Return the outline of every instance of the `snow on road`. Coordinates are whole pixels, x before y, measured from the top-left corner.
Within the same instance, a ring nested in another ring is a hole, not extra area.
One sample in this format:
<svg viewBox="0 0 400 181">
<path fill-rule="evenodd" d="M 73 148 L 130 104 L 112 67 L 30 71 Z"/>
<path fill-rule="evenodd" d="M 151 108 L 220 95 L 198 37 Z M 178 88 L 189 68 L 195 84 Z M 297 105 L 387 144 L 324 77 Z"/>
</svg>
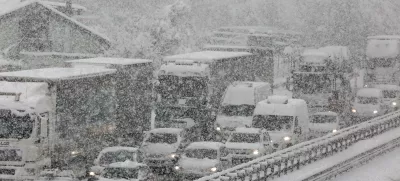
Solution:
<svg viewBox="0 0 400 181">
<path fill-rule="evenodd" d="M 377 157 L 364 165 L 353 169 L 335 178 L 333 181 L 395 181 L 400 180 L 400 147 L 394 150 L 381 156 Z"/>
</svg>

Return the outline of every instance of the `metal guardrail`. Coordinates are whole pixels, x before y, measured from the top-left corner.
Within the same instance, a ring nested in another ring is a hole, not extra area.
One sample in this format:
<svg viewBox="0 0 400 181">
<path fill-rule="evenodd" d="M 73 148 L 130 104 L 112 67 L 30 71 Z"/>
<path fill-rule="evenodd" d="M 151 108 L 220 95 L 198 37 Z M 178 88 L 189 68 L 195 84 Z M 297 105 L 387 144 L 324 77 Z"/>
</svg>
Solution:
<svg viewBox="0 0 400 181">
<path fill-rule="evenodd" d="M 309 164 L 317 160 L 321 160 L 342 150 L 361 140 L 370 138 L 374 136 L 400 126 L 400 111 L 396 111 L 350 127 L 339 130 L 335 133 L 328 134 L 328 135 L 295 145 L 291 147 L 281 150 L 271 154 L 260 157 L 251 161 L 205 177 L 199 179 L 196 181 L 220 181 L 247 180 L 251 181 L 256 180 L 269 180 L 295 170 L 299 170 L 302 166 Z"/>
</svg>

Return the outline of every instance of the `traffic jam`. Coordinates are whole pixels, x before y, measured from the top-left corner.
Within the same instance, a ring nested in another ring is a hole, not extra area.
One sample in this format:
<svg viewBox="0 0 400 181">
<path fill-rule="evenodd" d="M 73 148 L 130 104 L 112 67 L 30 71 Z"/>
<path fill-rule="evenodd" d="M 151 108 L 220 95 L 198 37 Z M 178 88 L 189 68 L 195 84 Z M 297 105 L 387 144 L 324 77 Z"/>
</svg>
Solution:
<svg viewBox="0 0 400 181">
<path fill-rule="evenodd" d="M 334 133 L 343 128 L 398 109 L 400 94 L 400 88 L 393 77 L 384 77 L 382 72 L 394 71 L 394 66 L 385 66 L 396 64 L 397 58 L 380 57 L 373 53 L 385 47 L 388 42 L 399 42 L 400 38 L 388 36 L 368 37 L 366 68 L 352 67 L 349 63 L 352 56 L 346 46 L 329 46 L 317 48 L 304 48 L 289 41 L 300 35 L 287 33 L 285 38 L 270 33 L 262 32 L 258 34 L 247 33 L 242 36 L 255 36 L 256 42 L 266 37 L 274 37 L 287 40 L 287 45 L 275 45 L 273 49 L 267 49 L 261 45 L 233 47 L 226 45 L 209 45 L 202 51 L 163 57 L 161 66 L 156 71 L 156 79 L 143 79 L 142 82 L 151 82 L 150 91 L 139 94 L 140 88 L 132 96 L 136 102 L 119 114 L 124 115 L 116 118 L 118 125 L 112 121 L 93 130 L 102 130 L 113 135 L 108 138 L 97 136 L 91 144 L 77 145 L 67 142 L 63 145 L 50 141 L 45 145 L 42 140 L 62 140 L 68 137 L 75 138 L 73 133 L 64 133 L 58 127 L 69 126 L 57 119 L 65 119 L 72 114 L 66 111 L 50 111 L 58 107 L 40 107 L 38 103 L 27 105 L 19 94 L 1 94 L 15 99 L 1 101 L 1 120 L 11 120 L 0 122 L 3 126 L 12 126 L 17 122 L 30 123 L 14 128 L 23 130 L 30 129 L 32 133 L 18 135 L 10 129 L 0 133 L 1 155 L 10 155 L 0 157 L 10 163 L 19 162 L 7 171 L 2 171 L 0 179 L 19 177 L 26 179 L 46 180 L 50 177 L 59 177 L 67 180 L 72 178 L 91 181 L 126 180 L 194 180 L 232 167 L 292 146 L 311 139 Z M 7 87 L 12 79 L 22 87 L 37 94 L 41 93 L 43 100 L 58 100 L 59 97 L 46 97 L 50 95 L 61 96 L 74 105 L 71 88 L 56 81 L 63 81 L 95 89 L 100 93 L 107 92 L 100 86 L 86 86 L 87 81 L 57 80 L 50 82 L 18 82 L 12 78 L 23 76 L 21 72 L 6 72 L 0 74 L 5 80 L 0 83 Z M 124 71 L 117 66 L 111 67 L 105 68 L 116 71 L 89 72 L 82 76 L 82 80 L 95 79 L 94 72 L 99 78 L 95 82 L 102 81 L 102 85 L 121 85 L 113 95 L 129 92 L 130 87 L 117 81 L 134 82 L 136 87 L 142 87 L 138 78 L 115 76 Z M 27 160 L 26 153 L 21 143 L 38 148 L 35 153 L 44 155 L 50 164 L 44 162 L 39 169 L 38 165 L 30 167 L 29 162 L 37 162 L 44 157 L 28 157 L 35 160 Z M 276 84 L 276 63 L 286 61 L 288 75 L 282 84 Z M 147 111 L 126 114 L 142 104 L 146 104 L 149 114 L 142 119 L 150 120 L 148 129 L 143 122 L 132 122 Z M 105 59 L 94 58 L 90 60 L 75 60 L 72 67 L 82 70 L 87 69 L 76 65 L 107 64 Z M 135 67 L 152 66 L 151 61 L 133 62 Z M 115 100 L 115 105 L 125 105 L 125 96 Z M 287 59 L 288 45 L 297 50 L 291 52 L 293 58 Z M 22 107 L 33 112 L 15 111 L 16 107 Z M 110 144 L 97 149 L 92 145 L 105 145 L 106 138 Z M 226 28 L 218 31 L 215 36 L 223 34 Z M 151 104 L 147 101 L 141 97 L 151 97 Z M 82 134 L 79 125 L 75 133 Z M 90 96 L 82 95 L 82 99 L 90 99 Z M 151 76 L 153 69 L 142 69 L 148 71 Z M 53 157 L 52 152 L 62 156 Z M 42 110 L 40 115 L 33 114 Z M 46 149 L 51 151 L 41 153 Z M 83 134 L 76 140 L 82 139 Z M 102 106 L 101 102 L 95 106 Z"/>
</svg>

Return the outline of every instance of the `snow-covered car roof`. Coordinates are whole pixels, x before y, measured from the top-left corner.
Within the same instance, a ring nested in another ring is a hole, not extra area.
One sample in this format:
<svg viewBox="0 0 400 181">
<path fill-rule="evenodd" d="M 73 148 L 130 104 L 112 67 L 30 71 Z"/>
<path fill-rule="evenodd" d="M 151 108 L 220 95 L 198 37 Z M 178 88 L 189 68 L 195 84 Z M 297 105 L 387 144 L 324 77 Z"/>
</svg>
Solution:
<svg viewBox="0 0 400 181">
<path fill-rule="evenodd" d="M 400 86 L 396 85 L 381 84 L 377 84 L 372 87 L 377 88 L 383 90 L 400 90 Z"/>
<path fill-rule="evenodd" d="M 357 96 L 366 97 L 382 97 L 383 95 L 382 90 L 377 88 L 363 88 L 359 90 L 358 89 Z"/>
<path fill-rule="evenodd" d="M 112 74 L 116 72 L 116 70 L 114 69 L 97 68 L 93 67 L 94 68 L 47 68 L 37 69 L 25 70 L 10 72 L 2 72 L 0 73 L 0 77 L 6 78 L 9 79 L 21 79 L 46 80 L 50 80 L 54 81 L 59 80 L 66 80 L 83 78 L 90 77 L 94 77 L 96 76 Z"/>
<path fill-rule="evenodd" d="M 156 128 L 158 129 L 153 129 L 148 132 L 151 133 L 165 133 L 178 134 L 182 131 L 184 130 L 180 128 Z"/>
<path fill-rule="evenodd" d="M 201 64 L 185 65 L 179 65 L 172 63 L 167 63 L 169 64 L 165 64 L 161 65 L 161 67 L 158 73 L 158 75 L 172 75 L 184 77 L 189 76 L 196 76 L 205 77 L 209 75 L 210 75 L 209 65 L 205 64 Z"/>
<path fill-rule="evenodd" d="M 236 128 L 235 131 L 237 133 L 252 133 L 257 134 L 261 133 L 261 129 L 259 128 L 250 128 L 238 127 L 240 128 Z"/>
<path fill-rule="evenodd" d="M 195 52 L 183 54 L 181 54 L 169 56 L 164 57 L 163 61 L 168 62 L 173 62 L 177 60 L 192 60 L 204 63 L 210 63 L 217 60 L 233 58 L 249 56 L 253 55 L 253 54 L 246 52 L 238 52 L 218 51 L 201 51 L 199 52 Z"/>
<path fill-rule="evenodd" d="M 394 38 L 385 39 L 381 38 L 383 39 L 369 39 L 368 42 L 366 52 L 367 57 L 372 58 L 394 58 L 399 55 L 399 39 L 392 39 Z"/>
<path fill-rule="evenodd" d="M 111 152 L 124 151 L 135 152 L 140 148 L 134 147 L 127 147 L 116 146 L 112 147 L 108 147 L 103 149 L 100 153 Z"/>
<path fill-rule="evenodd" d="M 72 63 L 77 63 L 82 64 L 80 63 L 89 64 L 100 64 L 119 65 L 133 65 L 140 64 L 151 63 L 154 61 L 147 59 L 137 59 L 119 58 L 101 57 L 98 57 L 94 58 L 83 59 L 71 60 L 65 62 Z"/>
<path fill-rule="evenodd" d="M 129 160 L 124 161 L 126 162 L 120 162 L 112 163 L 106 166 L 108 168 L 134 168 L 143 167 L 147 167 L 147 165 L 143 163 L 133 162 Z"/>
<path fill-rule="evenodd" d="M 286 104 L 281 104 L 271 103 L 267 100 L 260 101 L 259 104 L 258 102 L 254 111 L 254 115 L 270 115 L 289 116 L 293 116 L 297 114 L 297 107 L 300 106 L 304 106 L 306 107 L 307 105 L 305 101 L 301 99 L 288 99 L 288 103 Z"/>
<path fill-rule="evenodd" d="M 326 53 L 316 49 L 309 49 L 305 50 L 302 54 L 302 56 L 316 56 L 326 57 L 330 56 Z"/>
<path fill-rule="evenodd" d="M 234 82 L 233 84 L 229 85 L 225 93 L 224 98 L 222 104 L 225 105 L 229 104 L 230 105 L 244 105 L 242 104 L 250 105 L 254 105 L 256 104 L 255 97 L 255 89 L 262 86 L 266 86 L 270 87 L 270 83 L 260 82 Z"/>
<path fill-rule="evenodd" d="M 188 149 L 210 149 L 217 150 L 223 146 L 224 146 L 224 144 L 220 142 L 194 142 L 190 144 L 185 148 Z"/>
<path fill-rule="evenodd" d="M 334 112 L 329 111 L 327 112 L 319 112 L 312 114 L 315 115 L 319 115 L 334 116 L 338 116 L 338 114 Z"/>
<path fill-rule="evenodd" d="M 214 45 L 208 44 L 203 46 L 203 49 L 208 50 L 216 49 L 223 50 L 231 49 L 235 50 L 244 51 L 249 51 L 255 48 L 258 49 L 268 50 L 272 50 L 272 48 L 266 47 L 262 47 L 256 46 L 258 47 L 251 46 L 229 45 Z"/>
</svg>

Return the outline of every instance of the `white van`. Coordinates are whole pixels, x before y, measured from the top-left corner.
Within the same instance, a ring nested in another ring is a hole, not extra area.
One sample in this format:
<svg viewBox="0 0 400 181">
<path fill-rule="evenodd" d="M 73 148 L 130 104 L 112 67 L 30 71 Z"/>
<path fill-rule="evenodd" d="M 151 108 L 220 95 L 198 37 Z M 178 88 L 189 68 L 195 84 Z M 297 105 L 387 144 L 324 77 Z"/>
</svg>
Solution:
<svg viewBox="0 0 400 181">
<path fill-rule="evenodd" d="M 353 103 L 353 107 L 351 111 L 353 117 L 362 118 L 370 118 L 382 115 L 388 112 L 389 108 L 389 105 L 385 104 L 384 99 L 384 97 L 382 89 L 374 88 L 363 88 L 357 91 L 356 97 Z"/>
<path fill-rule="evenodd" d="M 269 96 L 267 100 L 262 101 L 258 103 L 255 109 L 252 123 L 252 127 L 257 128 L 262 128 L 267 130 L 271 138 L 272 145 L 274 149 L 282 149 L 306 140 L 308 139 L 310 129 L 309 128 L 310 123 L 307 105 L 305 101 L 301 99 L 290 99 L 286 96 Z"/>
<path fill-rule="evenodd" d="M 272 89 L 269 83 L 263 82 L 235 82 L 228 86 L 225 92 L 217 116 L 216 121 L 216 125 L 217 130 L 224 130 L 226 129 L 232 131 L 238 127 L 243 127 L 250 126 L 252 121 L 252 117 L 255 107 L 258 102 L 266 99 L 270 95 L 272 95 Z"/>
</svg>

